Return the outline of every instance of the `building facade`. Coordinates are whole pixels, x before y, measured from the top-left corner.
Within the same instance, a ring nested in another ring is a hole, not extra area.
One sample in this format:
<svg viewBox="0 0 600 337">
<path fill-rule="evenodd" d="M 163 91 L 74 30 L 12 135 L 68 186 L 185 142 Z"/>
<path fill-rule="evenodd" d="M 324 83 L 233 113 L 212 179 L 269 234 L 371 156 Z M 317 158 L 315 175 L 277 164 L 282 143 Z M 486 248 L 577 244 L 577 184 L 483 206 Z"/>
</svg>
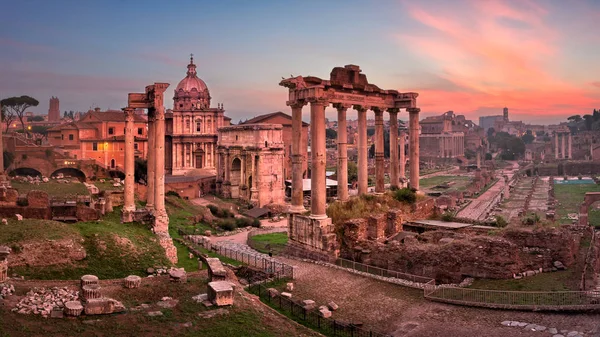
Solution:
<svg viewBox="0 0 600 337">
<path fill-rule="evenodd" d="M 94 159 L 97 164 L 105 168 L 123 171 L 124 165 L 125 123 L 125 115 L 122 111 L 114 110 L 104 112 L 97 108 L 82 116 L 79 121 L 62 124 L 48 130 L 48 142 L 68 157 L 75 159 Z M 147 121 L 143 115 L 136 114 L 134 119 L 135 141 L 134 146 L 136 158 L 146 158 L 147 148 Z"/>
<path fill-rule="evenodd" d="M 463 116 L 456 116 L 451 110 L 439 116 L 428 117 L 420 121 L 421 129 L 421 133 L 419 137 L 420 147 L 420 154 L 423 157 L 450 158 L 464 157 L 465 135 L 464 131 L 468 128 L 465 124 L 467 123 Z"/>
<path fill-rule="evenodd" d="M 59 99 L 56 97 L 51 97 L 49 103 L 49 107 L 47 120 L 51 122 L 53 122 L 60 121 L 61 117 L 60 114 Z"/>
<path fill-rule="evenodd" d="M 284 179 L 283 168 L 285 164 L 284 157 L 283 126 L 275 124 L 243 124 L 219 128 L 218 152 L 219 162 L 216 184 L 218 193 L 226 198 L 243 199 L 259 207 L 271 204 L 284 205 Z"/>
<path fill-rule="evenodd" d="M 290 180 L 292 175 L 292 161 L 291 157 L 292 139 L 292 117 L 289 115 L 282 112 L 273 112 L 275 113 L 266 114 L 255 117 L 242 123 L 243 124 L 254 124 L 258 123 L 282 125 L 282 135 L 284 146 L 284 158 L 285 164 L 283 169 L 283 173 L 286 180 Z M 309 123 L 302 122 L 301 148 L 306 149 L 308 146 L 308 135 Z M 303 177 L 307 179 L 308 162 L 307 158 L 303 158 L 302 165 Z"/>
<path fill-rule="evenodd" d="M 216 161 L 218 129 L 230 125 L 230 118 L 224 116 L 223 104 L 218 104 L 216 108 L 211 108 L 211 97 L 206 83 L 197 76 L 196 66 L 191 57 L 186 77 L 180 81 L 175 90 L 173 100 L 173 110 L 168 110 L 165 115 L 166 125 L 165 156 L 166 174 L 185 175 L 197 169 L 202 169 L 207 172 L 216 173 Z"/>
</svg>

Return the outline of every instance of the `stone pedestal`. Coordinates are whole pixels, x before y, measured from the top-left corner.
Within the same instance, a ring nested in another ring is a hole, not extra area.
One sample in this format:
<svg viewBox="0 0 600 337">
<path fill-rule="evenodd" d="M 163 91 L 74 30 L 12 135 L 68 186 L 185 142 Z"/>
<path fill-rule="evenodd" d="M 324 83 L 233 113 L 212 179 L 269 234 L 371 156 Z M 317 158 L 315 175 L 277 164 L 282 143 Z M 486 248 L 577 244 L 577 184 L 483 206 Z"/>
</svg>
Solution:
<svg viewBox="0 0 600 337">
<path fill-rule="evenodd" d="M 140 277 L 136 275 L 130 275 L 124 279 L 124 287 L 129 289 L 138 288 L 141 284 L 141 277 Z"/>
<path fill-rule="evenodd" d="M 233 289 L 231 283 L 227 281 L 217 281 L 213 282 L 209 282 L 207 290 L 208 300 L 217 306 L 222 306 L 233 305 L 234 301 L 233 296 Z"/>
<path fill-rule="evenodd" d="M 206 258 L 206 259 L 208 270 L 209 281 L 225 281 L 227 278 L 227 272 L 225 268 L 221 262 L 218 258 Z"/>
<path fill-rule="evenodd" d="M 97 284 L 90 284 L 82 286 L 82 296 L 85 301 L 86 301 L 90 299 L 96 299 L 101 297 L 101 293 L 100 291 L 101 287 Z"/>
<path fill-rule="evenodd" d="M 68 316 L 76 317 L 80 316 L 84 308 L 83 307 L 80 301 L 70 301 L 65 303 L 65 314 Z"/>
<path fill-rule="evenodd" d="M 409 112 L 410 150 L 410 187 L 418 191 L 419 189 L 419 178 L 420 180 L 419 167 L 419 116 L 420 108 L 410 108 L 406 110 Z"/>
<path fill-rule="evenodd" d="M 379 193 L 383 193 L 385 191 L 384 186 L 384 141 L 383 118 L 383 109 L 375 109 L 375 155 L 376 171 L 375 169 L 376 177 L 375 181 L 376 183 L 375 188 L 375 192 Z"/>
<path fill-rule="evenodd" d="M 87 285 L 98 285 L 99 283 L 98 277 L 94 275 L 85 275 L 81 277 L 81 287 L 83 287 Z"/>
</svg>

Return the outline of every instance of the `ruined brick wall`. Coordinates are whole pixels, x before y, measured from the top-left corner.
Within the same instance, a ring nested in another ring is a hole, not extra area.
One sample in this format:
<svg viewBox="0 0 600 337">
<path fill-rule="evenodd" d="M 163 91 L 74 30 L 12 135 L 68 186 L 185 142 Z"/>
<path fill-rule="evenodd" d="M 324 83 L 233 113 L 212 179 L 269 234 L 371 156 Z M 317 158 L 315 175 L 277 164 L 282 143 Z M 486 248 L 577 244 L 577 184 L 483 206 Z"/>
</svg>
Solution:
<svg viewBox="0 0 600 337">
<path fill-rule="evenodd" d="M 87 221 L 98 220 L 100 217 L 100 212 L 97 210 L 93 208 L 82 205 L 77 205 L 76 212 L 76 216 L 79 221 Z"/>
<path fill-rule="evenodd" d="M 566 162 L 564 165 L 564 173 L 571 176 L 591 174 L 600 174 L 600 162 L 583 161 L 585 162 Z"/>
<path fill-rule="evenodd" d="M 367 221 L 368 226 L 367 227 L 367 238 L 370 240 L 375 240 L 380 241 L 385 239 L 385 230 L 387 226 L 387 216 L 384 214 L 377 214 L 369 217 Z"/>
<path fill-rule="evenodd" d="M 23 207 L 19 206 L 0 206 L 0 217 L 5 218 L 14 218 L 16 214 L 21 214 L 24 218 L 37 219 L 46 219 L 46 220 L 51 218 L 51 213 L 49 207 L 43 208 L 37 208 L 26 206 Z"/>
<path fill-rule="evenodd" d="M 38 208 L 46 208 L 50 206 L 48 193 L 38 190 L 33 190 L 29 192 L 28 191 L 26 199 L 27 197 L 29 207 Z"/>
<path fill-rule="evenodd" d="M 435 210 L 435 198 L 427 198 L 427 199 L 417 202 L 411 206 L 411 218 L 424 219 L 430 218 L 434 214 Z"/>
<path fill-rule="evenodd" d="M 112 207 L 115 207 L 124 205 L 124 192 L 122 191 L 111 191 L 108 195 L 107 197 L 110 201 L 112 205 Z"/>
<path fill-rule="evenodd" d="M 580 242 L 580 237 L 572 233 L 566 228 L 541 228 L 532 230 L 508 229 L 504 231 L 502 236 L 521 247 L 528 247 L 531 253 L 524 257 L 524 261 L 530 258 L 535 258 L 537 264 L 540 259 L 545 259 L 546 263 L 558 260 L 568 267 L 574 263 Z M 538 255 L 543 256 L 539 259 Z M 536 254 L 538 250 L 540 254 Z"/>
</svg>

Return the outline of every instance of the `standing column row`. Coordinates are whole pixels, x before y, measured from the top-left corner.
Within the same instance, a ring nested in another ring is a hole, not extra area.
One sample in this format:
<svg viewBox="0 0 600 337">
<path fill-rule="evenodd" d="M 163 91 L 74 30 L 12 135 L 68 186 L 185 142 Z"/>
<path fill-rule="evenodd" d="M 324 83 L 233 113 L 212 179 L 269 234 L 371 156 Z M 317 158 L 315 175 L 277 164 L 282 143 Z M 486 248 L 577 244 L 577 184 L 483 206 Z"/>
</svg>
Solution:
<svg viewBox="0 0 600 337">
<path fill-rule="evenodd" d="M 323 219 L 327 218 L 326 211 L 326 151 L 325 126 L 325 107 L 329 104 L 327 100 L 317 99 L 312 101 L 310 109 L 311 113 L 311 203 L 311 218 L 316 219 Z"/>
<path fill-rule="evenodd" d="M 358 113 L 358 181 L 358 195 L 366 194 L 368 189 L 368 169 L 367 158 L 368 154 L 367 149 L 367 136 L 366 113 L 367 109 L 361 106 L 354 106 Z"/>
<path fill-rule="evenodd" d="M 291 185 L 292 202 L 290 210 L 291 213 L 302 213 L 306 211 L 303 204 L 303 152 L 307 150 L 302 148 L 303 141 L 302 140 L 302 108 L 307 103 L 302 102 L 291 105 L 292 111 L 292 146 L 291 150 L 292 170 L 292 187 Z M 253 179 L 253 185 L 254 183 L 255 179 Z"/>
<path fill-rule="evenodd" d="M 376 177 L 375 182 L 376 182 L 375 191 L 377 193 L 382 193 L 385 191 L 384 184 L 384 146 L 383 113 L 384 109 L 376 108 L 375 111 L 375 173 Z"/>
<path fill-rule="evenodd" d="M 134 147 L 135 139 L 133 131 L 134 129 L 134 114 L 135 112 L 133 108 L 124 108 L 125 116 L 125 144 L 124 159 L 125 179 L 124 202 L 121 221 L 124 223 L 132 222 L 134 217 L 135 207 L 135 181 L 134 176 L 135 170 Z"/>
<path fill-rule="evenodd" d="M 409 126 L 410 148 L 410 158 L 409 156 L 410 164 L 410 187 L 416 189 L 414 190 L 419 190 L 419 124 L 419 116 L 420 108 L 408 108 L 407 110 L 409 113 Z"/>
<path fill-rule="evenodd" d="M 390 130 L 390 186 L 393 188 L 399 188 L 399 180 L 398 171 L 399 167 L 398 158 L 398 122 L 397 117 L 398 109 L 388 109 L 390 120 L 389 124 Z"/>
<path fill-rule="evenodd" d="M 338 155 L 337 178 L 338 179 L 337 186 L 338 199 L 345 202 L 348 198 L 348 175 L 347 152 L 347 128 L 346 113 L 349 106 L 341 104 L 336 104 L 338 127 L 337 139 L 338 145 Z"/>
</svg>

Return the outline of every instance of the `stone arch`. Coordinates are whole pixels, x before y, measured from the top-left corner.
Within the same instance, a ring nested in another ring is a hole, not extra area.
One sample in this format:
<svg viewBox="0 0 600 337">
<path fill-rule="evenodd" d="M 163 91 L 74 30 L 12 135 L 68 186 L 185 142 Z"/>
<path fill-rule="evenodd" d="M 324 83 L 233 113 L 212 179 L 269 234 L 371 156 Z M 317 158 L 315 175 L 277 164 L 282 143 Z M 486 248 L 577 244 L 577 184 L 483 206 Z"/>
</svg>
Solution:
<svg viewBox="0 0 600 337">
<path fill-rule="evenodd" d="M 587 226 L 589 224 L 588 219 L 589 211 L 589 207 L 593 204 L 598 201 L 600 201 L 600 192 L 587 192 L 584 198 L 584 202 L 580 205 L 579 216 L 579 224 Z M 593 225 L 597 225 L 599 224 L 595 224 Z"/>
<path fill-rule="evenodd" d="M 33 177 L 38 176 L 42 176 L 42 173 L 36 169 L 31 168 L 27 167 L 21 167 L 12 170 L 9 172 L 9 176 L 31 176 Z"/>
<path fill-rule="evenodd" d="M 236 157 L 232 160 L 231 165 L 230 176 L 231 188 L 232 198 L 239 198 L 239 187 L 241 183 L 241 178 L 242 180 L 241 174 L 242 162 L 240 158 Z"/>
<path fill-rule="evenodd" d="M 108 173 L 111 178 L 118 178 L 122 180 L 126 179 L 125 178 L 125 173 L 119 170 L 110 170 Z"/>
<path fill-rule="evenodd" d="M 82 182 L 86 180 L 86 176 L 84 172 L 76 168 L 66 167 L 65 168 L 61 168 L 54 171 L 51 175 L 51 177 L 55 177 L 60 173 L 61 173 L 66 177 L 71 176 L 69 177 L 74 177 L 78 179 Z"/>
</svg>

